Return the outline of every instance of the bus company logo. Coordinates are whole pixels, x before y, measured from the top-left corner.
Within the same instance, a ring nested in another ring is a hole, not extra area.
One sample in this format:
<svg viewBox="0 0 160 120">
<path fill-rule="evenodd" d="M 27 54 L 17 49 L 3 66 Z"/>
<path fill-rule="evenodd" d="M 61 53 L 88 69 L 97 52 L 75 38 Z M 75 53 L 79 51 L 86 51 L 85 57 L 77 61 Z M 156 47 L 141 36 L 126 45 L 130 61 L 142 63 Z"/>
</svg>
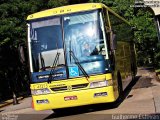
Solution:
<svg viewBox="0 0 160 120">
<path fill-rule="evenodd" d="M 60 87 L 67 86 L 64 84 L 58 84 L 54 85 L 50 85 L 49 88 Z"/>
<path fill-rule="evenodd" d="M 72 86 L 67 86 L 67 88 L 70 92 L 72 90 Z"/>
</svg>

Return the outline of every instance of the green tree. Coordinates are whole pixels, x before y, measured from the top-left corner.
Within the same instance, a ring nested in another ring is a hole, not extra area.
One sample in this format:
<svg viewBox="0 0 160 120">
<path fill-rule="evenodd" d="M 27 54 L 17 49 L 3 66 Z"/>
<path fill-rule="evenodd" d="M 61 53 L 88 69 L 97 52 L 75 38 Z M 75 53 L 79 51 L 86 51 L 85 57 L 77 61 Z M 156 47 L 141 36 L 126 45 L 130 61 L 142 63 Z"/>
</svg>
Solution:
<svg viewBox="0 0 160 120">
<path fill-rule="evenodd" d="M 26 21 L 27 15 L 31 14 L 32 13 L 37 12 L 48 7 L 48 3 L 43 0 L 39 0 L 35 1 L 31 0 L 1 0 L 0 3 L 0 30 L 0 78 L 1 76 L 0 84 L 2 89 L 0 91 L 0 95 L 5 96 L 11 96 L 13 91 L 23 91 L 28 80 L 29 79 L 25 77 L 26 75 L 29 71 L 25 71 L 27 70 L 27 66 L 25 66 L 20 63 L 18 51 L 18 47 L 19 43 L 26 43 L 27 37 L 26 31 L 27 31 Z M 7 91 L 2 91 L 5 90 Z"/>
<path fill-rule="evenodd" d="M 139 65 L 151 65 L 155 66 L 155 64 L 157 60 L 155 58 L 155 50 L 157 47 L 158 38 L 157 35 L 156 27 L 153 17 L 154 19 L 154 17 L 152 13 L 148 11 L 149 10 L 145 8 L 141 8 L 139 9 L 138 9 L 134 17 L 130 20 L 131 24 L 132 24 L 138 29 L 135 32 L 136 43 L 137 47 L 138 61 Z"/>
<path fill-rule="evenodd" d="M 135 8 L 130 6 L 134 5 L 134 0 L 95 0 L 90 0 L 90 2 L 100 2 L 105 4 L 110 7 L 117 13 L 129 21 L 131 25 L 137 29 L 134 33 L 136 46 L 137 50 L 137 55 L 138 65 L 149 65 L 148 61 L 152 62 L 152 65 L 157 66 L 158 64 L 158 57 L 160 53 L 158 51 L 159 48 L 157 48 L 157 35 L 155 23 L 153 14 L 146 8 Z"/>
</svg>

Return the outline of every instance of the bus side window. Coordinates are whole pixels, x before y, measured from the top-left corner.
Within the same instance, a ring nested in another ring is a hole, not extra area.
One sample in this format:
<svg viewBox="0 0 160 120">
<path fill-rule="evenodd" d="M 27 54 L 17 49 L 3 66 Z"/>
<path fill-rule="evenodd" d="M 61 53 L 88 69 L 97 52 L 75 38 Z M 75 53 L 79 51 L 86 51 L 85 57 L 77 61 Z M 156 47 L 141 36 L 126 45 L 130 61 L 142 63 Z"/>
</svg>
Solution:
<svg viewBox="0 0 160 120">
<path fill-rule="evenodd" d="M 105 8 L 103 8 L 103 12 L 104 20 L 105 28 L 107 39 L 107 43 L 109 44 L 107 44 L 109 52 L 110 50 L 111 52 L 111 42 L 110 44 L 111 40 L 111 34 L 112 30 L 111 32 L 111 27 L 109 19 L 108 10 Z"/>
</svg>

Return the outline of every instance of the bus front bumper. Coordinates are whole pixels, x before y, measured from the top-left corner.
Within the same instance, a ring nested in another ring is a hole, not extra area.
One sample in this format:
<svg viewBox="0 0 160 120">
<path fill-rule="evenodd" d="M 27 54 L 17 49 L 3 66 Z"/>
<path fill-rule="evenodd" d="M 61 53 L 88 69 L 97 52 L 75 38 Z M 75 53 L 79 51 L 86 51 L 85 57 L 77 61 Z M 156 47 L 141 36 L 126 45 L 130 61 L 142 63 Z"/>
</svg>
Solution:
<svg viewBox="0 0 160 120">
<path fill-rule="evenodd" d="M 118 92 L 114 91 L 113 86 L 107 86 L 109 87 L 98 88 L 90 89 L 75 91 L 59 93 L 54 94 L 40 95 L 32 96 L 33 98 L 33 105 L 35 110 L 43 110 L 54 109 L 65 108 L 78 106 L 94 104 L 101 103 L 105 103 L 112 102 L 116 101 L 117 97 L 118 97 L 116 93 Z"/>
</svg>

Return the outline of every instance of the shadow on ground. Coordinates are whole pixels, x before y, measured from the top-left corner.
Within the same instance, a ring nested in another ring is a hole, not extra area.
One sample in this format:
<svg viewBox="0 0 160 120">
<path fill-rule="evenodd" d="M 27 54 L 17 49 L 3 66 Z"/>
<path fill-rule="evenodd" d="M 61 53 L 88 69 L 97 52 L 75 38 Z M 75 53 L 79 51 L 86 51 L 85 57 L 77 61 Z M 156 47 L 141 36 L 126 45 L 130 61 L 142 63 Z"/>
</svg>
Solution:
<svg viewBox="0 0 160 120">
<path fill-rule="evenodd" d="M 152 86 L 156 86 L 152 83 L 151 82 L 153 78 L 151 78 L 147 76 L 144 77 L 140 77 L 135 86 L 133 86 L 133 89 L 143 88 L 147 88 Z"/>
<path fill-rule="evenodd" d="M 125 98 L 132 97 L 132 95 L 129 95 L 130 92 L 134 85 L 140 80 L 141 76 L 137 76 L 136 75 L 135 80 L 132 81 L 124 91 L 124 93 L 121 98 L 117 100 L 117 101 L 113 103 L 101 104 L 90 105 L 77 107 L 71 108 L 61 109 L 55 110 L 53 114 L 50 115 L 46 118 L 44 119 L 51 119 L 61 117 L 73 115 L 76 115 L 86 113 L 98 111 L 112 109 L 116 108 L 123 102 Z"/>
<path fill-rule="evenodd" d="M 0 110 L 0 112 L 4 111 L 5 110 Z"/>
</svg>

